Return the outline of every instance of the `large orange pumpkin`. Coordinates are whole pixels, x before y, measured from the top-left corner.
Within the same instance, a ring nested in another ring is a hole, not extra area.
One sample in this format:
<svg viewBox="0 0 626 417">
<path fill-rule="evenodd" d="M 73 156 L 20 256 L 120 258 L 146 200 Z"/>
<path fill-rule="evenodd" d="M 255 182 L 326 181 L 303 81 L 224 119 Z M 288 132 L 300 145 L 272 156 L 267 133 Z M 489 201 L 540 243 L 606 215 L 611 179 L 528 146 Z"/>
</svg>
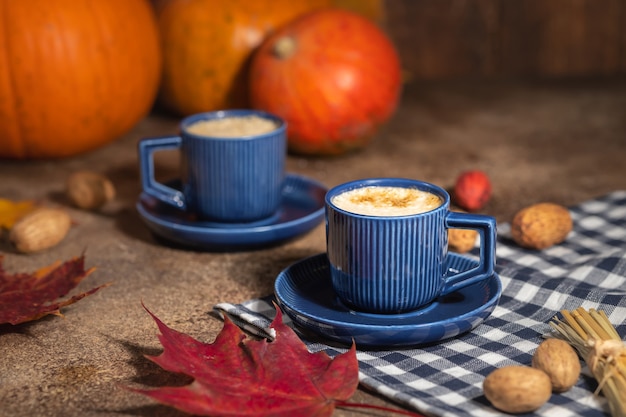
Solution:
<svg viewBox="0 0 626 417">
<path fill-rule="evenodd" d="M 328 0 L 155 0 L 164 56 L 163 77 L 159 101 L 167 109 L 181 115 L 228 108 L 247 107 L 247 65 L 251 51 L 261 43 L 267 34 L 301 14 L 326 5 Z"/>
<path fill-rule="evenodd" d="M 267 39 L 256 52 L 253 58 L 249 74 L 251 103 L 253 107 L 277 114 L 287 121 L 289 150 L 295 153 L 314 155 L 336 155 L 366 146 L 379 127 L 389 119 L 396 109 L 402 85 L 399 56 L 393 44 L 383 31 L 370 21 L 354 13 L 338 9 L 326 9 L 309 13 L 286 25 Z"/>
<path fill-rule="evenodd" d="M 161 55 L 155 16 L 148 0 L 0 0 L 0 132 L 0 158 L 26 159 L 67 157 L 92 150 L 116 139 L 131 129 L 151 108 L 157 93 L 161 70 Z"/>
</svg>

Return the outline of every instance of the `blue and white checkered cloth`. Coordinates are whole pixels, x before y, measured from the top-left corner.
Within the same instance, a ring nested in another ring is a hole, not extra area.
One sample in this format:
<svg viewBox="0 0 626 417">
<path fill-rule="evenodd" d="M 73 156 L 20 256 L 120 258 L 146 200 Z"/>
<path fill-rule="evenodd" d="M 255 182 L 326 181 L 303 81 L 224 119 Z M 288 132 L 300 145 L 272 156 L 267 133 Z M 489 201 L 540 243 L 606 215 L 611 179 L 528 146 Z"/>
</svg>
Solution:
<svg viewBox="0 0 626 417">
<path fill-rule="evenodd" d="M 485 376 L 495 369 L 507 365 L 529 365 L 536 347 L 551 330 L 548 323 L 561 309 L 573 310 L 580 307 L 604 310 L 620 335 L 626 334 L 626 191 L 618 191 L 570 208 L 575 228 L 563 243 L 541 251 L 521 249 L 506 237 L 509 229 L 507 224 L 500 225 L 497 252 L 497 272 L 502 279 L 503 290 L 500 302 L 490 317 L 470 332 L 437 344 L 405 349 L 357 351 L 361 385 L 399 404 L 422 413 L 440 416 L 493 416 L 502 415 L 484 398 L 482 386 Z M 593 395 L 598 384 L 584 365 L 583 375 L 572 389 L 564 393 L 552 395 L 548 403 L 531 415 L 549 417 L 594 416 L 609 416 L 608 405 L 604 397 Z M 260 335 L 268 336 L 267 328 L 275 313 L 271 296 L 238 304 L 221 303 L 215 306 L 215 312 L 226 313 L 239 325 Z M 333 356 L 346 350 L 315 341 L 303 339 L 311 351 L 325 350 Z"/>
</svg>

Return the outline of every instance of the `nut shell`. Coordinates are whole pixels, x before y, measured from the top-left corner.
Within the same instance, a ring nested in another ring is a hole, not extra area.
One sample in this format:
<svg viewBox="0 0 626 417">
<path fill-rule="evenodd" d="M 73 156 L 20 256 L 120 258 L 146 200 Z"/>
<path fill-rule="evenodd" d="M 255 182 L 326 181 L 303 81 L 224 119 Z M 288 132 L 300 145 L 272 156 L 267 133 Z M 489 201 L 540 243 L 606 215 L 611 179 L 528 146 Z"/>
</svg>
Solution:
<svg viewBox="0 0 626 417">
<path fill-rule="evenodd" d="M 89 210 L 94 210 L 103 206 L 108 202 L 114 199 L 116 192 L 113 183 L 105 176 L 95 172 L 87 171 L 77 171 L 70 175 L 66 182 L 66 194 L 70 201 L 78 208 Z"/>
<path fill-rule="evenodd" d="M 524 413 L 536 410 L 546 403 L 551 396 L 552 388 L 549 376 L 541 370 L 526 366 L 507 366 L 495 370 L 487 376 L 483 382 L 483 389 L 486 397 L 492 405 L 502 411 L 509 413 Z"/>
<path fill-rule="evenodd" d="M 581 370 L 580 360 L 575 350 L 565 341 L 558 339 L 547 339 L 539 345 L 534 354 L 532 360 L 532 366 L 545 372 L 550 378 L 553 391 L 558 393 L 567 391 L 576 383 L 579 378 Z"/>
<path fill-rule="evenodd" d="M 516 213 L 511 224 L 511 234 L 513 239 L 519 246 L 532 249 L 544 249 L 564 241 L 569 233 L 572 229 L 572 219 L 568 209 L 560 205 L 552 203 L 539 203 L 525 208 Z"/>
<path fill-rule="evenodd" d="M 9 234 L 9 239 L 17 251 L 24 253 L 29 253 L 36 252 L 47 249 L 56 245 L 63 240 L 69 231 L 71 224 L 71 218 L 66 212 L 60 209 L 52 208 L 40 208 L 28 214 L 15 223 Z"/>
<path fill-rule="evenodd" d="M 458 253 L 463 253 L 467 252 L 473 248 L 479 233 L 475 230 L 467 229 L 448 229 L 448 241 L 449 249 Z"/>
</svg>

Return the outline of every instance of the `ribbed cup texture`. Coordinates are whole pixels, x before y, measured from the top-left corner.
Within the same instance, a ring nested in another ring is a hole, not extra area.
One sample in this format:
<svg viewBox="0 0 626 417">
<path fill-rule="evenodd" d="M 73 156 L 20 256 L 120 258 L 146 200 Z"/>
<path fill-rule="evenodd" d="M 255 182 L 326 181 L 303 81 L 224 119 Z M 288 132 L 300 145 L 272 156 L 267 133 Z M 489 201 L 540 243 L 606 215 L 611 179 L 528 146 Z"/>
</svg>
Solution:
<svg viewBox="0 0 626 417">
<path fill-rule="evenodd" d="M 445 210 L 440 208 L 417 216 L 407 217 L 387 217 L 383 218 L 359 216 L 353 216 L 327 207 L 327 250 L 330 263 L 333 286 L 341 300 L 349 306 L 357 310 L 379 313 L 393 313 L 415 309 L 428 303 L 435 299 L 439 293 L 444 279 L 445 258 L 447 233 L 444 224 Z"/>
<path fill-rule="evenodd" d="M 183 181 L 186 185 L 184 193 L 189 202 L 190 209 L 206 219 L 236 222 L 258 220 L 272 215 L 278 208 L 281 200 L 282 186 L 284 179 L 286 145 L 283 132 L 277 130 L 277 134 L 269 134 L 259 138 L 241 139 L 214 139 L 198 138 L 191 136 L 185 137 L 182 148 L 183 162 L 183 170 L 187 176 Z"/>
</svg>

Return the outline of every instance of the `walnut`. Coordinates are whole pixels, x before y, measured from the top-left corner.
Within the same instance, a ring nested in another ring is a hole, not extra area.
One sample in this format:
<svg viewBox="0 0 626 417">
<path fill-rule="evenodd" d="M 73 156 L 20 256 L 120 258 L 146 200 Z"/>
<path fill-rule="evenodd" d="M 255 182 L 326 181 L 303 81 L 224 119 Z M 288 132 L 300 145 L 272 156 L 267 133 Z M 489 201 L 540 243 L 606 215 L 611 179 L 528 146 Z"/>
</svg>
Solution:
<svg viewBox="0 0 626 417">
<path fill-rule="evenodd" d="M 539 203 L 523 209 L 516 213 L 511 224 L 511 232 L 513 240 L 519 245 L 526 248 L 535 249 L 544 249 L 563 241 L 572 229 L 572 220 L 568 209 L 557 204 L 551 203 Z"/>
<path fill-rule="evenodd" d="M 495 370 L 486 377 L 483 383 L 483 388 L 485 396 L 495 408 L 508 413 L 526 413 L 536 410 L 546 403 L 551 396 L 552 388 L 550 379 L 546 373 L 540 370 L 527 366 L 512 366 L 503 367 Z"/>
<path fill-rule="evenodd" d="M 541 343 L 534 353 L 532 360 L 532 366 L 545 372 L 550 377 L 553 392 L 564 392 L 570 389 L 577 381 L 580 375 L 581 369 L 580 360 L 575 350 L 565 341 L 558 339 L 547 339 Z"/>
</svg>

